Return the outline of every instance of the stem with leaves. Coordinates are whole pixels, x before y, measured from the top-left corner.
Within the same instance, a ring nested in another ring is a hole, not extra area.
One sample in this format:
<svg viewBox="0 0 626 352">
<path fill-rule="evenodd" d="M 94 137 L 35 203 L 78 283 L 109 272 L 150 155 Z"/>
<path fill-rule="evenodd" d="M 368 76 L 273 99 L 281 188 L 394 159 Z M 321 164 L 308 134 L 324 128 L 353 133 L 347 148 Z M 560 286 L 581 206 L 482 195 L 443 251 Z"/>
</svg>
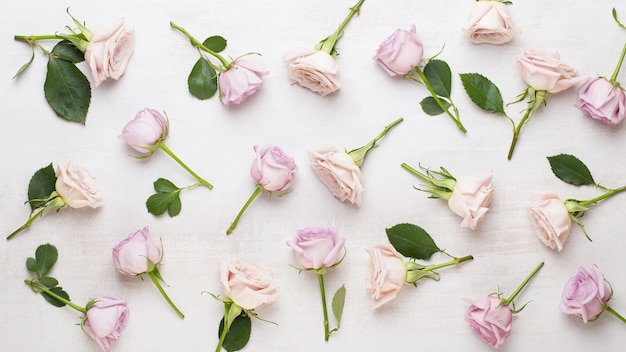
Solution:
<svg viewBox="0 0 626 352">
<path fill-rule="evenodd" d="M 522 290 L 528 283 L 544 265 L 544 262 L 540 262 L 535 268 L 509 297 L 505 299 L 501 299 L 500 304 L 501 305 L 509 305 L 513 303 L 513 301 Z"/>
<path fill-rule="evenodd" d="M 47 204 L 37 212 L 31 215 L 27 221 L 20 227 L 11 233 L 6 239 L 9 240 L 24 230 L 28 228 L 33 224 L 35 220 L 42 216 L 46 211 L 51 210 L 58 210 L 66 206 L 65 201 L 59 196 L 57 192 L 53 192 L 47 200 Z"/>
<path fill-rule="evenodd" d="M 541 105 L 545 104 L 545 98 L 547 94 L 547 91 L 539 90 L 535 90 L 530 87 L 527 90 L 526 94 L 530 95 L 530 97 L 526 111 L 524 115 L 517 126 L 513 125 L 513 135 L 512 140 L 507 157 L 509 161 L 512 157 L 512 155 L 519 137 L 519 135 L 524 124 L 530 120 Z"/>
<path fill-rule="evenodd" d="M 213 185 L 209 183 L 209 182 L 202 178 L 192 170 L 179 158 L 161 141 L 160 141 L 154 146 L 162 150 L 168 154 L 171 157 L 181 166 L 188 172 L 199 182 L 210 189 L 214 188 L 213 187 Z"/>
<path fill-rule="evenodd" d="M 234 230 L 238 223 L 238 222 L 245 211 L 256 197 L 263 191 L 263 187 L 261 185 L 257 184 L 255 189 L 251 196 L 249 198 L 241 209 L 234 220 L 231 224 L 226 233 L 228 236 Z"/>
<path fill-rule="evenodd" d="M 327 53 L 334 56 L 336 52 L 336 45 L 339 40 L 343 34 L 343 30 L 355 15 L 360 13 L 360 8 L 364 2 L 364 0 L 359 0 L 356 5 L 350 8 L 350 12 L 344 20 L 337 29 L 336 31 L 316 45 L 316 49 Z"/>
<path fill-rule="evenodd" d="M 86 309 L 77 305 L 66 299 L 56 294 L 45 287 L 36 283 L 31 280 L 27 279 L 23 281 L 30 287 L 34 290 L 38 290 L 41 292 L 45 293 L 51 297 L 80 312 L 84 314 L 86 313 Z"/>
<path fill-rule="evenodd" d="M 411 72 L 415 72 L 419 76 L 419 80 L 410 74 L 407 77 L 414 81 L 419 83 L 423 83 L 437 104 L 453 121 L 456 125 L 464 134 L 468 131 L 463 125 L 460 120 L 458 108 L 456 107 L 451 98 L 448 98 L 450 105 L 454 111 L 454 116 L 450 111 L 448 107 L 443 103 L 422 70 L 416 66 Z"/>
<path fill-rule="evenodd" d="M 151 270 L 153 271 L 148 271 L 146 274 L 151 280 L 168 303 L 173 310 L 181 317 L 179 318 L 185 318 L 184 314 L 180 311 L 167 294 L 163 288 L 159 280 L 160 276 L 159 274 L 154 271 L 156 270 Z"/>
<path fill-rule="evenodd" d="M 181 27 L 170 21 L 170 26 L 184 34 L 190 41 L 193 46 L 199 49 L 208 53 L 214 57 L 219 60 L 223 67 L 222 68 L 216 67 L 215 68 L 221 71 L 227 71 L 231 67 L 231 63 L 229 62 L 222 56 L 216 52 L 208 48 L 195 38 L 187 31 Z"/>
</svg>

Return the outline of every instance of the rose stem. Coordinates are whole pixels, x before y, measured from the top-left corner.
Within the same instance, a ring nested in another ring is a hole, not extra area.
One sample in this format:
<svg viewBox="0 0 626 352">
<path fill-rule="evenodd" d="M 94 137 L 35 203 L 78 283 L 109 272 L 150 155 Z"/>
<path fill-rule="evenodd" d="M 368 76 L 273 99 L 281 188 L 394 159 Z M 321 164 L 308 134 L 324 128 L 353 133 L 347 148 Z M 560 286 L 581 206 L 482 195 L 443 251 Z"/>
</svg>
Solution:
<svg viewBox="0 0 626 352">
<path fill-rule="evenodd" d="M 327 39 L 333 38 L 333 40 L 325 40 L 320 50 L 331 54 L 331 53 L 339 40 L 343 31 L 345 27 L 350 21 L 354 16 L 355 14 L 359 13 L 361 5 L 363 4 L 364 0 L 359 0 L 356 5 L 350 8 L 350 12 L 334 33 L 331 34 Z"/>
<path fill-rule="evenodd" d="M 10 234 L 6 239 L 9 240 L 22 231 L 30 227 L 37 218 L 41 217 L 46 209 L 45 207 L 38 212 L 29 218 L 27 222 L 19 228 Z"/>
<path fill-rule="evenodd" d="M 216 58 L 223 64 L 224 70 L 228 70 L 230 63 L 224 59 L 221 55 L 210 49 L 205 46 L 191 35 L 191 34 L 181 27 L 170 21 L 170 26 L 175 29 L 179 31 L 189 38 L 193 46 L 198 48 L 210 54 Z"/>
<path fill-rule="evenodd" d="M 157 275 L 153 272 L 155 271 L 150 271 L 146 273 L 148 276 L 171 307 L 181 318 L 185 317 L 183 313 L 180 311 L 169 297 L 163 288 L 159 281 Z"/>
<path fill-rule="evenodd" d="M 585 201 L 579 202 L 580 205 L 585 206 L 589 205 L 594 204 L 602 200 L 610 197 L 626 190 L 626 186 L 624 186 L 619 188 L 610 190 L 607 192 L 595 198 Z"/>
<path fill-rule="evenodd" d="M 242 208 L 239 212 L 235 219 L 231 224 L 226 233 L 228 235 L 232 232 L 237 225 L 238 222 L 241 217 L 247 208 L 263 189 L 263 187 L 262 186 L 257 184 L 255 190 L 246 202 Z"/>
<path fill-rule="evenodd" d="M 454 265 L 457 265 L 461 263 L 469 260 L 473 260 L 473 256 L 472 255 L 468 255 L 460 258 L 454 257 L 453 256 L 453 260 L 448 262 L 431 266 L 429 266 L 423 269 L 423 270 L 428 271 L 433 271 L 442 268 Z"/>
<path fill-rule="evenodd" d="M 24 282 L 32 288 L 36 288 L 47 294 L 53 298 L 63 303 L 80 312 L 84 314 L 86 313 L 86 309 L 83 307 L 81 307 L 64 298 L 47 289 L 47 288 L 36 283 L 31 280 L 24 280 Z"/>
<path fill-rule="evenodd" d="M 624 58 L 626 54 L 626 43 L 625 43 L 619 60 L 617 65 L 610 79 L 611 82 L 616 82 L 617 77 L 620 71 Z"/>
<path fill-rule="evenodd" d="M 213 185 L 199 176 L 192 170 L 180 159 L 162 142 L 158 142 L 155 146 L 161 149 L 165 152 L 187 171 L 199 182 L 210 189 L 214 188 L 213 187 Z"/>
<path fill-rule="evenodd" d="M 526 278 L 516 290 L 512 293 L 510 297 L 505 300 L 502 300 L 500 304 L 503 305 L 508 305 L 512 303 L 512 302 L 521 291 L 535 275 L 543 266 L 545 262 L 540 262 L 536 267 Z"/>
<path fill-rule="evenodd" d="M 508 152 L 507 159 L 510 160 L 517 142 L 522 127 L 526 122 L 530 120 L 535 112 L 541 105 L 545 100 L 545 96 L 547 95 L 547 91 L 539 90 L 541 91 L 535 91 L 534 99 L 530 100 L 525 114 L 517 126 L 513 130 L 513 138 Z"/>
<path fill-rule="evenodd" d="M 368 153 L 375 147 L 377 142 L 387 134 L 392 128 L 398 124 L 403 121 L 403 118 L 398 118 L 390 124 L 386 126 L 382 132 L 376 137 L 372 140 L 363 146 L 350 151 L 348 153 L 352 158 L 357 166 L 361 167 Z"/>
<path fill-rule="evenodd" d="M 322 302 L 323 312 L 324 321 L 325 337 L 325 341 L 328 341 L 330 336 L 329 327 L 329 323 L 328 316 L 326 299 L 324 282 L 323 275 L 320 271 L 317 272 Z"/>
<path fill-rule="evenodd" d="M 601 304 L 601 307 L 617 318 L 621 321 L 626 324 L 626 319 L 611 307 L 605 304 Z"/>
</svg>

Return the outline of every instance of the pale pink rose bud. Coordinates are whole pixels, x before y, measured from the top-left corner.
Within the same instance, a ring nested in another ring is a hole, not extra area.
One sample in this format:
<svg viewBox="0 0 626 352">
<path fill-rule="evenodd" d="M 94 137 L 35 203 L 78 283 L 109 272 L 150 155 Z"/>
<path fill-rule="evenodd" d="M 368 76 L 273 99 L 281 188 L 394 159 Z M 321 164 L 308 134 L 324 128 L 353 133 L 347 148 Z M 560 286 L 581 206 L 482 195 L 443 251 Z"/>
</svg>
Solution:
<svg viewBox="0 0 626 352">
<path fill-rule="evenodd" d="M 268 72 L 257 68 L 247 61 L 241 59 L 236 61 L 230 69 L 224 72 L 219 75 L 219 86 L 222 103 L 226 106 L 233 104 L 240 104 L 248 97 L 257 92 L 263 85 L 262 77 L 268 74 Z"/>
<path fill-rule="evenodd" d="M 332 146 L 326 146 L 313 151 L 309 151 L 308 154 L 311 167 L 324 185 L 328 188 L 332 195 L 343 201 L 347 200 L 353 204 L 360 206 L 364 189 L 363 185 L 364 181 L 360 168 L 356 165 L 352 157 L 346 153 Z"/>
<path fill-rule="evenodd" d="M 467 227 L 473 230 L 477 227 L 478 223 L 481 222 L 489 209 L 488 207 L 493 197 L 494 190 L 491 183 L 493 173 L 491 172 L 482 178 L 468 177 L 468 176 L 458 178 L 448 203 L 449 206 L 452 211 L 463 218 L 461 225 L 463 227 Z"/>
<path fill-rule="evenodd" d="M 144 154 L 152 152 L 147 148 L 153 146 L 167 137 L 169 130 L 169 122 L 161 113 L 154 109 L 146 108 L 139 111 L 133 119 L 126 124 L 118 138 L 121 139 L 137 151 Z"/>
<path fill-rule="evenodd" d="M 113 296 L 106 296 L 93 300 L 94 303 L 88 307 L 86 314 L 86 318 L 83 322 L 83 327 L 88 336 L 98 343 L 102 351 L 106 352 L 110 350 L 112 342 L 117 341 L 120 337 L 122 332 L 127 324 L 129 315 L 129 311 L 127 307 L 127 302 L 121 298 Z"/>
<path fill-rule="evenodd" d="M 346 240 L 345 238 L 339 238 L 335 230 L 331 228 L 312 227 L 301 229 L 293 239 L 287 241 L 286 244 L 294 250 L 298 262 L 303 269 L 317 269 L 331 267 L 341 259 L 341 255 L 345 252 L 344 247 Z"/>
<path fill-rule="evenodd" d="M 602 306 L 611 298 L 611 290 L 610 285 L 606 282 L 603 274 L 596 264 L 585 267 L 583 266 L 579 267 L 577 274 L 569 279 L 565 284 L 562 294 L 560 305 L 560 309 L 563 313 L 574 315 L 582 319 L 585 323 L 595 320 L 604 310 Z"/>
<path fill-rule="evenodd" d="M 366 248 L 369 255 L 369 269 L 367 281 L 367 289 L 371 295 L 374 302 L 373 308 L 376 309 L 396 298 L 397 293 L 403 286 L 406 280 L 406 269 L 404 261 L 401 255 L 389 244 L 381 244 Z"/>
<path fill-rule="evenodd" d="M 84 54 L 85 60 L 90 68 L 95 87 L 99 86 L 102 82 L 109 78 L 117 80 L 124 74 L 134 48 L 134 29 L 125 27 L 124 24 L 124 18 L 120 18 L 111 26 L 106 26 L 100 27 L 93 31 L 93 36 L 89 42 Z"/>
<path fill-rule="evenodd" d="M 423 54 L 423 45 L 417 37 L 415 25 L 412 25 L 409 31 L 398 29 L 382 43 L 376 51 L 373 58 L 390 76 L 400 75 L 404 75 L 420 64 Z"/>
<path fill-rule="evenodd" d="M 510 333 L 512 325 L 512 313 L 508 305 L 500 305 L 501 299 L 493 294 L 480 300 L 474 300 L 464 299 L 470 306 L 465 314 L 465 319 L 474 333 L 484 341 L 496 348 L 502 345 Z"/>
<path fill-rule="evenodd" d="M 576 69 L 560 61 L 560 56 L 558 52 L 553 50 L 524 50 L 518 57 L 518 66 L 521 77 L 528 85 L 536 90 L 543 91 L 550 93 L 556 93 L 567 89 L 574 85 L 583 81 L 585 77 L 576 77 Z"/>
<path fill-rule="evenodd" d="M 324 97 L 340 89 L 339 67 L 333 57 L 326 52 L 307 48 L 308 49 L 297 49 L 287 54 L 284 59 L 288 66 L 288 74 L 292 84 L 296 83 L 317 93 Z"/>
<path fill-rule="evenodd" d="M 475 2 L 469 17 L 462 29 L 470 41 L 477 44 L 483 43 L 496 44 L 503 44 L 510 41 L 515 35 L 521 32 L 514 24 L 509 16 L 507 5 L 498 0 L 496 1 L 489 1 L 481 0 Z"/>
<path fill-rule="evenodd" d="M 294 182 L 294 174 L 298 169 L 292 157 L 288 155 L 280 148 L 269 144 L 262 147 L 254 146 L 254 150 L 257 155 L 251 167 L 251 176 L 264 190 L 272 192 L 288 192 Z"/>
<path fill-rule="evenodd" d="M 231 258 L 226 260 L 221 263 L 220 278 L 225 294 L 237 305 L 248 310 L 253 309 L 261 305 L 273 302 L 277 296 L 277 287 L 272 276 L 271 272 L 267 269 L 258 265 Z"/>
<path fill-rule="evenodd" d="M 562 250 L 564 243 L 569 235 L 572 226 L 572 222 L 567 208 L 555 192 L 546 191 L 548 192 L 537 192 L 532 194 L 530 202 L 528 206 L 528 214 L 537 235 L 543 244 L 552 249 Z"/>
<path fill-rule="evenodd" d="M 123 274 L 133 276 L 143 274 L 150 270 L 148 260 L 155 264 L 161 263 L 162 255 L 162 251 L 161 244 L 153 240 L 150 235 L 148 227 L 145 227 L 131 234 L 125 239 L 118 243 L 112 250 L 112 254 L 115 266 L 118 271 Z"/>
<path fill-rule="evenodd" d="M 95 209 L 103 204 L 103 200 L 99 193 L 99 189 L 96 183 L 95 177 L 86 169 L 80 165 L 72 163 L 71 161 L 56 162 L 55 174 L 57 178 L 55 185 L 55 190 L 69 207 L 75 208 L 90 207 Z"/>
<path fill-rule="evenodd" d="M 613 83 L 604 78 L 597 77 L 588 79 L 578 88 L 578 99 L 575 105 L 580 110 L 587 116 L 609 125 L 616 125 L 620 123 L 626 115 L 626 95 L 621 87 L 617 83 Z"/>
</svg>

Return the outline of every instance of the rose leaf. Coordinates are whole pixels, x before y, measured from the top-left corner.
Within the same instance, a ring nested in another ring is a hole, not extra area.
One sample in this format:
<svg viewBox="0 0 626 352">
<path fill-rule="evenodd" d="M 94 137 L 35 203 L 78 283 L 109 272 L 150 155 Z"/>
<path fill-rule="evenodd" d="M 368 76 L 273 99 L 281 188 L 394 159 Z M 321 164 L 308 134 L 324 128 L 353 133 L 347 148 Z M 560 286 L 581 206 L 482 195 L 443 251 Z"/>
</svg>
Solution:
<svg viewBox="0 0 626 352">
<path fill-rule="evenodd" d="M 179 190 L 179 188 L 170 181 L 166 179 L 162 178 L 157 179 L 153 184 L 155 191 L 156 191 L 160 193 L 166 193 L 173 192 Z"/>
<path fill-rule="evenodd" d="M 47 73 L 44 85 L 44 93 L 47 101 L 58 116 L 69 121 L 76 122 L 85 123 L 91 97 L 91 89 L 90 84 L 86 76 L 71 62 L 63 59 L 59 59 L 52 55 L 49 59 L 47 67 Z"/>
<path fill-rule="evenodd" d="M 234 319 L 230 328 L 225 338 L 222 346 L 226 351 L 231 352 L 240 350 L 245 347 L 249 340 L 251 332 L 251 321 L 249 315 L 243 312 Z M 217 335 L 220 336 L 224 327 L 224 320 L 222 317 Z"/>
<path fill-rule="evenodd" d="M 58 252 L 55 246 L 48 244 L 45 244 L 38 246 L 35 252 L 35 258 L 29 257 L 26 261 L 26 266 L 28 270 L 36 274 L 38 278 L 44 277 L 50 270 L 54 265 L 58 258 Z"/>
<path fill-rule="evenodd" d="M 561 154 L 547 157 L 554 175 L 558 178 L 567 183 L 578 186 L 583 185 L 594 185 L 595 182 L 589 170 L 585 164 L 573 155 L 565 154 Z"/>
<path fill-rule="evenodd" d="M 417 259 L 428 259 L 435 253 L 441 251 L 432 238 L 425 230 L 418 226 L 413 224 L 403 223 L 405 224 L 398 224 L 386 230 L 388 238 L 393 247 L 401 254 L 406 257 Z"/>
<path fill-rule="evenodd" d="M 506 115 L 503 100 L 499 88 L 491 81 L 483 75 L 476 73 L 466 73 L 464 74 L 460 74 L 461 81 L 465 90 L 472 102 L 482 109 L 487 111 Z"/>
<path fill-rule="evenodd" d="M 57 58 L 65 60 L 74 63 L 78 63 L 84 61 L 84 54 L 77 47 L 67 40 L 63 40 L 53 47 L 52 52 Z"/>
<path fill-rule="evenodd" d="M 451 71 L 448 65 L 445 61 L 433 59 L 428 62 L 424 68 L 423 72 L 431 86 L 434 92 L 438 95 L 443 97 L 450 98 L 451 94 Z"/>
<path fill-rule="evenodd" d="M 227 44 L 227 40 L 224 38 L 220 36 L 211 36 L 206 39 L 202 44 L 202 45 L 211 50 L 217 53 L 221 52 L 222 51 L 226 48 Z"/>
<path fill-rule="evenodd" d="M 51 304 L 57 307 L 62 307 L 66 305 L 66 304 L 60 301 L 55 298 L 44 292 L 42 292 L 42 295 L 45 300 Z M 69 301 L 70 301 L 70 298 L 67 292 L 66 292 L 60 287 L 54 287 L 49 289 L 51 292 Z"/>
<path fill-rule="evenodd" d="M 188 88 L 190 93 L 195 97 L 201 100 L 204 100 L 212 97 L 217 92 L 217 74 L 215 70 L 203 56 L 196 63 L 189 74 L 188 81 Z"/>
<path fill-rule="evenodd" d="M 340 325 L 343 311 L 345 303 L 345 299 L 346 293 L 345 285 L 342 285 L 335 293 L 333 297 L 332 304 L 332 310 L 335 317 L 338 325 Z"/>
<path fill-rule="evenodd" d="M 445 111 L 439 106 L 434 97 L 425 97 L 420 103 L 421 107 L 424 112 L 429 115 L 434 116 L 442 114 Z M 450 103 L 446 100 L 442 98 L 439 98 L 443 104 L 447 109 L 450 105 Z"/>
<path fill-rule="evenodd" d="M 33 211 L 46 205 L 46 200 L 55 190 L 55 185 L 57 178 L 51 162 L 49 165 L 36 171 L 31 178 L 28 189 L 28 201 Z"/>
</svg>

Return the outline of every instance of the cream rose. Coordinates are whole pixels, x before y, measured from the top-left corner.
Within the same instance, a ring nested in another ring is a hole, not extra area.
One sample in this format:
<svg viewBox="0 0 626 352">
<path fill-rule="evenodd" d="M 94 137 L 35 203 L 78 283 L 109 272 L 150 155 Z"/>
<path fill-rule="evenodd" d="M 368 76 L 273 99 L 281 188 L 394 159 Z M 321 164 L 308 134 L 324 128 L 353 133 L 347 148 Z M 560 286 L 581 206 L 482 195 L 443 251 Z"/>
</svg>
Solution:
<svg viewBox="0 0 626 352">
<path fill-rule="evenodd" d="M 347 200 L 358 206 L 361 204 L 364 179 L 359 168 L 350 155 L 333 147 L 324 147 L 317 150 L 308 152 L 311 167 L 322 182 L 334 196 L 343 201 Z"/>
<path fill-rule="evenodd" d="M 489 209 L 488 207 L 493 197 L 494 190 L 491 183 L 493 173 L 491 172 L 482 178 L 468 177 L 462 177 L 458 178 L 453 191 L 448 201 L 448 205 L 453 212 L 464 218 L 460 226 L 475 229 L 480 221 L 481 222 Z"/>
<path fill-rule="evenodd" d="M 253 309 L 261 305 L 273 302 L 277 295 L 277 287 L 269 270 L 255 264 L 251 264 L 237 259 L 227 259 L 221 263 L 220 278 L 225 294 L 237 305 L 244 309 Z"/>
<path fill-rule="evenodd" d="M 518 57 L 518 65 L 521 77 L 529 86 L 539 91 L 546 91 L 549 93 L 556 93 L 567 89 L 585 79 L 584 77 L 576 77 L 576 69 L 560 61 L 560 56 L 558 52 L 553 50 L 524 50 Z"/>
<path fill-rule="evenodd" d="M 510 41 L 515 35 L 521 32 L 514 24 L 509 16 L 507 5 L 498 0 L 490 1 L 481 0 L 475 2 L 469 17 L 462 29 L 470 41 L 477 44 L 483 43 L 496 44 L 503 44 Z"/>
<path fill-rule="evenodd" d="M 536 192 L 531 197 L 531 201 L 528 207 L 528 213 L 533 226 L 538 237 L 547 247 L 561 251 L 564 243 L 569 235 L 572 226 L 572 222 L 568 210 L 558 196 L 552 192 Z"/>
<path fill-rule="evenodd" d="M 406 278 L 406 268 L 402 256 L 389 244 L 383 244 L 370 247 L 366 249 L 369 254 L 369 271 L 367 281 L 367 289 L 370 293 L 374 301 L 374 309 L 378 308 L 396 298 L 397 292 L 401 289 L 405 282 Z"/>
<path fill-rule="evenodd" d="M 324 97 L 340 89 L 339 67 L 333 57 L 327 53 L 322 51 L 311 49 L 298 49 L 286 55 L 285 60 L 288 66 L 288 71 L 289 77 L 292 83 L 296 83 L 317 93 Z"/>
<path fill-rule="evenodd" d="M 125 27 L 124 22 L 124 18 L 120 18 L 111 26 L 100 27 L 93 31 L 93 36 L 89 42 L 84 54 L 85 60 L 90 67 L 95 87 L 99 86 L 102 82 L 109 78 L 117 80 L 123 75 L 133 52 L 134 44 L 134 29 Z"/>
<path fill-rule="evenodd" d="M 85 168 L 69 161 L 57 162 L 55 172 L 57 179 L 55 185 L 56 191 L 67 205 L 73 208 L 80 208 L 88 206 L 95 209 L 103 204 L 103 199 L 101 198 L 95 177 Z"/>
</svg>

